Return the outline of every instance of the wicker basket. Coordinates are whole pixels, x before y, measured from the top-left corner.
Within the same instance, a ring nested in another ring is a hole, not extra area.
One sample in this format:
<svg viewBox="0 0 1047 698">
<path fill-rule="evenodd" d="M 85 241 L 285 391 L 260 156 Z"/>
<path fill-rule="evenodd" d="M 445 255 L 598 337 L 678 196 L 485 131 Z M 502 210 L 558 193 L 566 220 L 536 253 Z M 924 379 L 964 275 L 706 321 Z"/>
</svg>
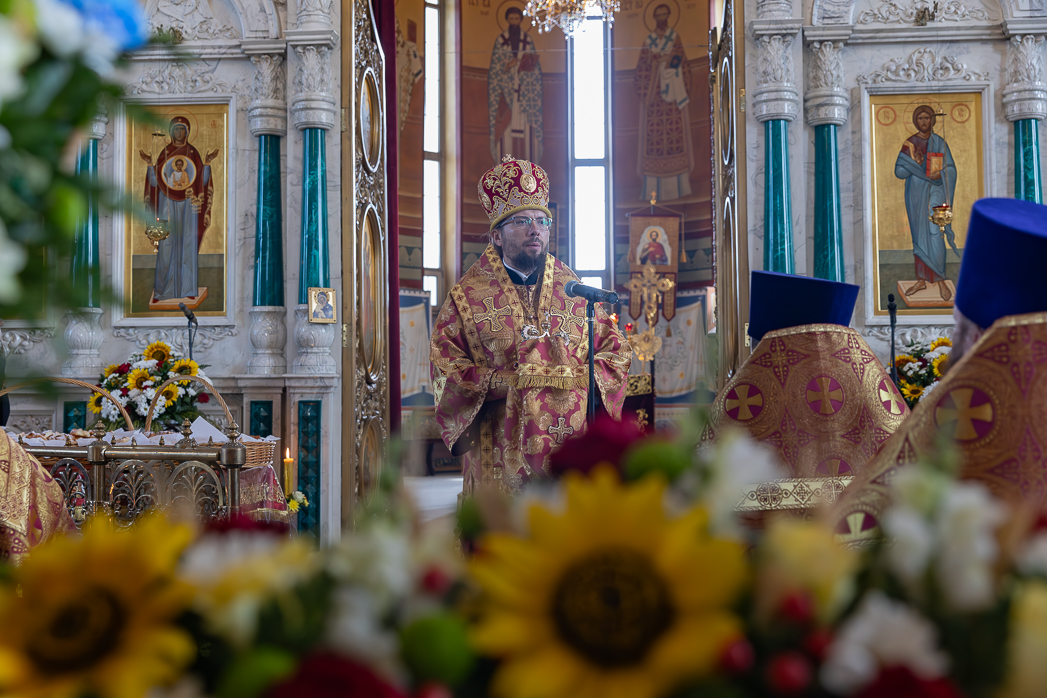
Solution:
<svg viewBox="0 0 1047 698">
<path fill-rule="evenodd" d="M 278 449 L 279 440 L 275 441 L 243 442 L 246 449 L 246 462 L 244 466 L 246 468 L 269 465 L 275 466 L 275 460 Z M 280 471 L 276 470 L 279 476 Z"/>
</svg>

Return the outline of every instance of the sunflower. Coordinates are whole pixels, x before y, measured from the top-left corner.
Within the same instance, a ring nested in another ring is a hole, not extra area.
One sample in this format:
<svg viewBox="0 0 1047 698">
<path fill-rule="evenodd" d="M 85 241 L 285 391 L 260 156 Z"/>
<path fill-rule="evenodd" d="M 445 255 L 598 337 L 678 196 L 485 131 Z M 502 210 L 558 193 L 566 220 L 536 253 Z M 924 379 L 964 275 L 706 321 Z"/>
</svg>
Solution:
<svg viewBox="0 0 1047 698">
<path fill-rule="evenodd" d="M 939 337 L 932 342 L 930 346 L 930 351 L 934 350 L 941 346 L 945 346 L 952 347 L 952 343 L 950 339 L 945 337 Z"/>
<path fill-rule="evenodd" d="M 939 378 L 943 377 L 949 367 L 949 354 L 944 354 L 933 359 L 932 364 L 934 375 L 935 377 Z"/>
<path fill-rule="evenodd" d="M 145 369 L 140 368 L 132 370 L 128 377 L 128 387 L 132 389 L 145 390 L 147 382 L 153 381 L 153 376 Z"/>
<path fill-rule="evenodd" d="M 107 378 L 117 372 L 119 367 L 117 364 L 111 364 L 107 366 L 102 375 L 103 379 Z"/>
<path fill-rule="evenodd" d="M 186 526 L 172 526 L 157 517 L 144 520 L 129 531 L 117 531 L 105 523 L 92 524 L 81 539 L 60 537 L 34 550 L 21 567 L 13 569 L 0 597 L 0 693 L 28 698 L 70 698 L 87 694 L 118 698 L 133 698 L 144 695 L 152 687 L 176 680 L 195 653 L 191 637 L 173 624 L 192 599 L 191 589 L 174 578 L 176 563 L 191 534 Z"/>
<path fill-rule="evenodd" d="M 472 574 L 485 593 L 472 639 L 480 651 L 503 660 L 492 685 L 494 694 L 506 698 L 529 698 L 533 696 L 571 696 L 577 698 L 654 698 L 693 678 L 699 678 L 712 672 L 724 647 L 741 634 L 741 622 L 728 608 L 744 586 L 747 576 L 742 547 L 733 541 L 711 539 L 706 532 L 706 513 L 697 507 L 681 518 L 668 519 L 663 508 L 664 481 L 652 476 L 631 485 L 622 485 L 611 469 L 598 469 L 590 480 L 570 473 L 565 479 L 566 507 L 560 515 L 534 504 L 529 511 L 530 534 L 524 537 L 493 533 L 482 540 L 479 554 L 470 565 Z"/>
<path fill-rule="evenodd" d="M 895 360 L 895 364 L 896 368 L 900 369 L 906 365 L 910 363 L 915 363 L 918 361 L 911 355 L 906 354 L 898 356 Z"/>
<path fill-rule="evenodd" d="M 100 413 L 102 410 L 103 403 L 106 398 L 102 393 L 93 393 L 89 399 L 87 405 L 90 410 L 95 413 Z"/>
<path fill-rule="evenodd" d="M 924 391 L 924 388 L 915 384 L 903 384 L 902 391 L 903 396 L 908 400 L 918 400 L 922 395 Z"/>
<path fill-rule="evenodd" d="M 163 341 L 157 341 L 152 343 L 148 346 L 143 354 L 145 360 L 156 360 L 158 366 L 163 364 L 171 358 L 171 347 Z"/>
<path fill-rule="evenodd" d="M 181 359 L 174 362 L 174 363 L 170 369 L 170 373 L 192 376 L 196 376 L 199 371 L 199 365 L 194 361 L 190 359 Z"/>
<path fill-rule="evenodd" d="M 178 397 L 178 389 L 175 384 L 171 384 L 162 389 L 161 394 L 165 401 L 165 407 L 170 407 Z"/>
</svg>

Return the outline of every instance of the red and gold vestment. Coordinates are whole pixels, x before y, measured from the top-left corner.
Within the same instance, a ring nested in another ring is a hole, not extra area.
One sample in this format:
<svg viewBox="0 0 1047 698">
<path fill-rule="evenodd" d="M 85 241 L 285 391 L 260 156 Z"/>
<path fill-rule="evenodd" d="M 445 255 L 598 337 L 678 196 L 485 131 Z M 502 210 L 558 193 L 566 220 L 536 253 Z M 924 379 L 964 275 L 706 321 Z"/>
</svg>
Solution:
<svg viewBox="0 0 1047 698">
<path fill-rule="evenodd" d="M 879 519 L 889 503 L 891 478 L 898 469 L 936 451 L 939 433 L 953 441 L 962 457 L 961 477 L 983 481 L 996 496 L 1012 501 L 1024 501 L 1041 508 L 1047 498 L 1047 359 L 1047 313 L 1036 313 L 1000 318 L 957 363 L 949 368 L 934 391 L 921 399 L 912 414 L 844 494 L 836 508 L 834 518 L 841 522 L 839 532 L 857 540 L 871 535 L 879 525 Z"/>
<path fill-rule="evenodd" d="M 63 493 L 58 483 L 40 463 L 0 429 L 0 560 L 17 564 L 29 553 L 31 548 L 43 542 L 57 532 L 74 532 L 76 528 L 66 507 Z"/>
<path fill-rule="evenodd" d="M 790 478 L 823 478 L 834 487 L 842 487 L 841 479 L 859 474 L 909 413 L 908 407 L 871 349 L 855 330 L 834 323 L 798 326 L 766 333 L 751 355 L 714 401 L 712 426 L 706 438 L 727 427 L 746 428 L 754 438 L 775 449 Z M 839 492 L 822 492 L 823 498 L 833 501 Z M 778 508 L 770 499 L 765 508 Z"/>
<path fill-rule="evenodd" d="M 543 473 L 553 450 L 569 436 L 584 431 L 588 388 L 588 331 L 585 321 L 585 300 L 566 296 L 563 284 L 578 277 L 565 265 L 548 254 L 538 284 L 513 285 L 495 248 L 489 245 L 450 293 L 441 310 L 431 340 L 430 360 L 436 403 L 436 419 L 449 450 L 476 419 L 480 422 L 480 444 L 464 456 L 465 491 L 498 484 L 510 490 L 518 487 L 523 477 Z M 631 357 L 629 344 L 601 307 L 596 305 L 595 356 L 596 382 L 607 412 L 617 420 L 620 416 Z"/>
</svg>

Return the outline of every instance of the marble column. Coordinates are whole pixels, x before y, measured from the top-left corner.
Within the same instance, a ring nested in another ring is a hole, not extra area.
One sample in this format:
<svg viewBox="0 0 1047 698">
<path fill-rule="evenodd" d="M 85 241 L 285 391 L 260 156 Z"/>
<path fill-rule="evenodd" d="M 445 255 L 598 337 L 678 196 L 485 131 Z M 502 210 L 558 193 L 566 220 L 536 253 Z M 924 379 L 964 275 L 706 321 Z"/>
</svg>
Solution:
<svg viewBox="0 0 1047 698">
<path fill-rule="evenodd" d="M 282 139 L 286 134 L 287 123 L 283 56 L 278 54 L 261 54 L 250 57 L 256 68 L 248 114 L 251 132 L 258 138 L 257 198 L 253 302 L 250 337 L 253 349 L 247 372 L 253 374 L 282 374 L 286 372 L 286 310 L 284 304 L 283 224 L 280 156 Z"/>
<path fill-rule="evenodd" d="M 845 281 L 837 129 L 847 122 L 848 98 L 843 82 L 842 42 L 816 41 L 811 44 L 811 59 L 808 70 L 808 88 L 804 96 L 807 123 L 815 128 L 814 248 L 814 277 L 841 282 Z"/>
<path fill-rule="evenodd" d="M 753 90 L 752 110 L 757 121 L 764 125 L 764 270 L 788 273 L 795 273 L 788 139 L 788 126 L 799 114 L 799 89 L 795 83 L 792 54 L 793 40 L 800 29 L 802 21 L 786 17 L 791 11 L 791 2 L 778 0 L 757 3 L 757 19 L 752 24 L 752 30 L 758 44 L 757 69 L 757 87 Z"/>
<path fill-rule="evenodd" d="M 302 173 L 300 254 L 298 301 L 294 336 L 298 347 L 298 355 L 293 364 L 292 373 L 329 374 L 336 372 L 336 363 L 331 355 L 330 347 L 336 337 L 335 324 L 310 324 L 307 318 L 308 288 L 330 286 L 330 274 L 326 157 L 326 132 L 336 124 L 330 46 L 296 45 L 297 66 L 294 82 L 294 94 L 291 111 L 295 126 L 302 131 L 303 145 L 301 169 Z"/>
<path fill-rule="evenodd" d="M 1003 91 L 1003 101 L 1006 118 L 1014 124 L 1014 161 L 1015 171 L 1014 194 L 1015 198 L 1042 203 L 1042 189 L 1038 127 L 1047 114 L 1047 84 L 1044 73 L 1043 48 L 1044 36 L 1018 35 L 1011 37 L 1008 50 L 1007 84 Z"/>
<path fill-rule="evenodd" d="M 92 195 L 88 197 L 86 216 L 79 222 L 74 239 L 70 273 L 73 290 L 83 306 L 67 313 L 64 337 L 69 356 L 63 363 L 62 372 L 63 376 L 84 376 L 95 380 L 102 367 L 100 351 L 104 338 L 100 323 L 102 314 L 101 304 L 99 203 L 96 196 Z M 95 118 L 88 127 L 87 137 L 80 142 L 76 173 L 96 183 L 98 176 L 98 143 L 105 135 L 108 119 L 104 114 Z"/>
</svg>

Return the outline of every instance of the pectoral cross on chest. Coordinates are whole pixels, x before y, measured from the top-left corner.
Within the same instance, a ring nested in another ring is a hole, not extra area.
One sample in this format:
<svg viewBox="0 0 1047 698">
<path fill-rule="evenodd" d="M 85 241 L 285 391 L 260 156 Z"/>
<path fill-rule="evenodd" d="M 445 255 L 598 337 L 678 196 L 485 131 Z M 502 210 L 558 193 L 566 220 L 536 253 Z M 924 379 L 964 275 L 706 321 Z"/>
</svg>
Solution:
<svg viewBox="0 0 1047 698">
<path fill-rule="evenodd" d="M 507 329 L 506 325 L 502 322 L 501 318 L 511 316 L 511 310 L 507 305 L 500 308 L 495 308 L 493 297 L 487 297 L 482 300 L 486 311 L 474 314 L 474 321 L 478 324 L 487 322 L 489 331 L 493 333 L 500 332 Z"/>
</svg>

